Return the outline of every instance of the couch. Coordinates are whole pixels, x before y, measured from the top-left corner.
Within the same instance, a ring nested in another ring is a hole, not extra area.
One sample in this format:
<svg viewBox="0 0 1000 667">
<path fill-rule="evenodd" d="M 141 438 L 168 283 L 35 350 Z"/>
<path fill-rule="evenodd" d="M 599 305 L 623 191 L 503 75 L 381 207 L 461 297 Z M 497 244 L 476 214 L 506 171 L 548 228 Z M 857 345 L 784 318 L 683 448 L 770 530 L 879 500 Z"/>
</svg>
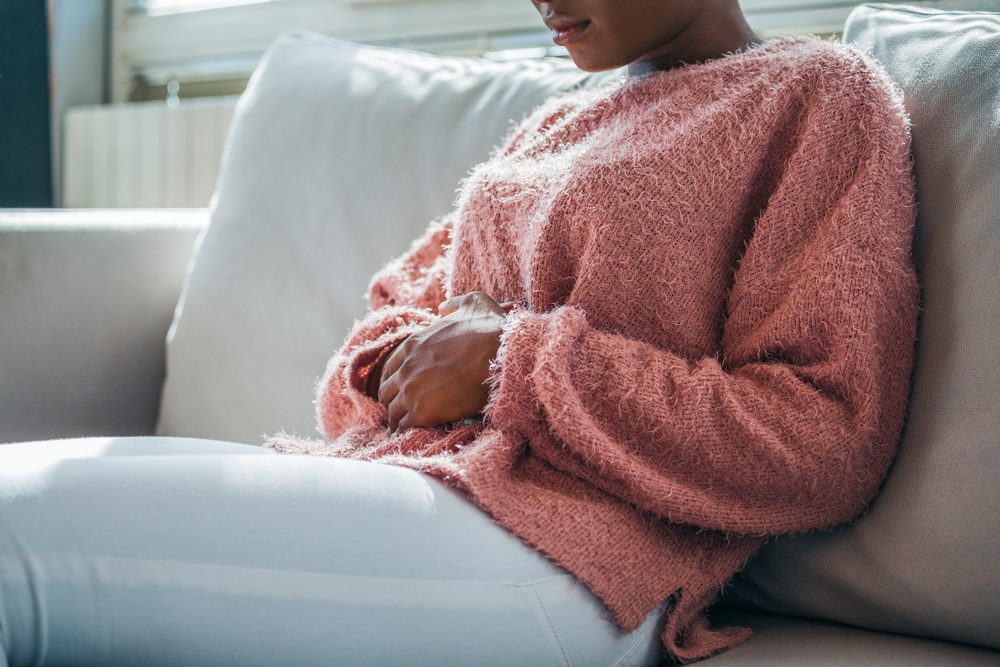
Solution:
<svg viewBox="0 0 1000 667">
<path fill-rule="evenodd" d="M 363 315 L 366 278 L 451 206 L 457 183 L 533 105 L 562 89 L 600 84 L 623 73 L 584 74 L 565 61 L 491 62 L 356 45 L 297 30 L 283 35 L 270 47 L 236 108 L 213 201 L 207 210 L 0 211 L 0 443 L 80 436 L 171 435 L 259 443 L 266 432 L 314 433 L 313 384 L 354 318 Z M 711 614 L 714 622 L 748 625 L 756 634 L 748 643 L 706 661 L 714 665 L 891 665 L 1000 664 L 1000 339 L 1000 75 L 1000 13 L 939 11 L 869 3 L 853 10 L 843 36 L 878 59 L 900 83 L 911 120 L 919 215 L 913 251 L 922 283 L 922 313 L 909 413 L 900 452 L 878 498 L 858 522 L 831 532 L 781 537 L 769 543 L 727 590 Z"/>
</svg>

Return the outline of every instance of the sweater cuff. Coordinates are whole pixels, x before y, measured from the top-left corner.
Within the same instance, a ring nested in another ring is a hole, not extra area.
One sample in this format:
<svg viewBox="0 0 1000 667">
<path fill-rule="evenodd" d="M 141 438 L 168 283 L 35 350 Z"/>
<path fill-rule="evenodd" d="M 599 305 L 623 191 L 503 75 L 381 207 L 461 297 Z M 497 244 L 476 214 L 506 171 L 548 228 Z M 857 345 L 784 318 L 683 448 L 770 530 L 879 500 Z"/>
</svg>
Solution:
<svg viewBox="0 0 1000 667">
<path fill-rule="evenodd" d="M 545 418 L 543 405 L 538 391 L 539 375 L 552 360 L 566 355 L 586 323 L 583 313 L 574 307 L 560 307 L 549 313 L 539 314 L 523 310 L 515 310 L 508 315 L 501 336 L 501 342 L 487 382 L 490 389 L 490 395 L 484 414 L 487 423 L 501 429 L 517 432 L 531 440 L 544 426 Z"/>
<path fill-rule="evenodd" d="M 363 320 L 356 323 L 343 347 L 329 361 L 325 374 L 318 383 L 316 405 L 318 422 L 322 433 L 330 439 L 351 425 L 376 424 L 385 420 L 385 408 L 366 393 L 366 386 L 369 375 L 396 344 L 410 335 L 423 329 L 437 318 L 427 310 L 406 307 L 387 307 L 371 313 Z"/>
<path fill-rule="evenodd" d="M 351 391 L 360 393 L 369 398 L 367 391 L 367 384 L 370 376 L 398 344 L 414 333 L 423 329 L 427 324 L 408 324 L 388 331 L 348 355 L 348 360 L 345 370 L 345 385 Z"/>
</svg>

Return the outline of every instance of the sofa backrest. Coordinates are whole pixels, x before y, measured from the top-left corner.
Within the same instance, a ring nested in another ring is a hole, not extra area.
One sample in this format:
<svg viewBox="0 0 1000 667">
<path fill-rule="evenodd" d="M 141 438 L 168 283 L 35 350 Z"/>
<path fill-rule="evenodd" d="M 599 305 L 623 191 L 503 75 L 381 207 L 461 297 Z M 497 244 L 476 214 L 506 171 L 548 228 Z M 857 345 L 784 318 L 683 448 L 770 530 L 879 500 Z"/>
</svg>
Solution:
<svg viewBox="0 0 1000 667">
<path fill-rule="evenodd" d="M 874 3 L 855 9 L 846 24 L 844 39 L 871 53 L 901 85 L 912 126 L 918 211 L 914 253 L 922 288 L 922 311 L 910 408 L 900 452 L 878 498 L 864 518 L 852 526 L 832 533 L 779 538 L 749 564 L 729 597 L 782 613 L 825 618 L 863 627 L 939 638 L 1000 648 L 1000 437 L 1000 13 L 945 12 Z"/>
</svg>

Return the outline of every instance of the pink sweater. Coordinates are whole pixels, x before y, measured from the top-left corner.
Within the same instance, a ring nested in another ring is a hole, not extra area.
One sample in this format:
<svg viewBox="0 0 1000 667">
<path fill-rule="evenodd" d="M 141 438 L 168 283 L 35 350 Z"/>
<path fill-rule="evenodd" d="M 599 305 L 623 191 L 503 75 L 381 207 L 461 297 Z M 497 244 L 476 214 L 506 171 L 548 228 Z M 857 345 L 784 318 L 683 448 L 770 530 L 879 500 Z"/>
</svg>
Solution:
<svg viewBox="0 0 1000 667">
<path fill-rule="evenodd" d="M 907 400 L 920 293 L 910 257 L 915 212 L 907 124 L 899 94 L 876 65 L 848 47 L 810 37 L 772 41 L 748 52 L 558 96 L 534 111 L 462 185 L 456 209 L 431 225 L 408 253 L 380 270 L 371 283 L 369 314 L 355 326 L 320 381 L 317 408 L 325 442 L 277 436 L 268 444 L 282 451 L 372 460 L 419 469 L 457 487 L 498 522 L 581 580 L 605 603 L 620 628 L 629 633 L 665 598 L 672 601 L 662 641 L 667 652 L 681 660 L 697 659 L 747 638 L 743 628 L 710 629 L 702 611 L 769 535 L 834 527 L 859 515 L 875 495 L 896 451 Z M 508 316 L 482 423 L 413 429 L 389 439 L 383 407 L 363 393 L 368 371 L 390 345 L 435 319 L 439 301 L 475 290 L 525 305 Z"/>
</svg>

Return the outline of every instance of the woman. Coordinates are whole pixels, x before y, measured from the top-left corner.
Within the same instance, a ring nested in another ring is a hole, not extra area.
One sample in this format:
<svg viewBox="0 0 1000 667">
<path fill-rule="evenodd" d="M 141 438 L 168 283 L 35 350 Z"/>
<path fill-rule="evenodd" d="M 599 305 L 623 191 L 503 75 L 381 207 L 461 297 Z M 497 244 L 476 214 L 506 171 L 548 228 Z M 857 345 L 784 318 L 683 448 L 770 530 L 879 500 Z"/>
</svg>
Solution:
<svg viewBox="0 0 1000 667">
<path fill-rule="evenodd" d="M 909 253 L 914 212 L 906 120 L 894 88 L 872 64 L 846 47 L 808 37 L 765 43 L 748 28 L 736 0 L 579 0 L 534 3 L 559 44 L 588 72 L 629 65 L 623 84 L 562 95 L 541 106 L 464 182 L 457 207 L 372 280 L 370 312 L 331 360 L 316 400 L 324 441 L 276 437 L 269 444 L 281 451 L 330 455 L 330 459 L 265 456 L 233 444 L 145 443 L 143 452 L 170 452 L 138 480 L 121 480 L 108 453 L 72 449 L 84 471 L 50 445 L 56 468 L 34 469 L 6 451 L 0 470 L 25 469 L 22 486 L 0 485 L 5 512 L 0 549 L 0 638 L 10 661 L 116 662 L 354 664 L 654 664 L 659 650 L 678 660 L 698 659 L 747 638 L 744 629 L 710 629 L 701 612 L 766 538 L 780 533 L 830 527 L 854 518 L 874 496 L 891 461 L 903 422 L 919 294 Z M 32 529 L 30 518 L 70 509 L 64 530 Z M 192 465 L 188 455 L 246 454 L 235 464 Z M 158 507 L 172 481 L 187 476 L 185 491 Z M 85 481 L 116 490 L 85 502 Z M 242 529 L 246 515 L 259 521 L 252 532 Z M 113 497 L 133 506 L 117 513 Z"/>
</svg>

